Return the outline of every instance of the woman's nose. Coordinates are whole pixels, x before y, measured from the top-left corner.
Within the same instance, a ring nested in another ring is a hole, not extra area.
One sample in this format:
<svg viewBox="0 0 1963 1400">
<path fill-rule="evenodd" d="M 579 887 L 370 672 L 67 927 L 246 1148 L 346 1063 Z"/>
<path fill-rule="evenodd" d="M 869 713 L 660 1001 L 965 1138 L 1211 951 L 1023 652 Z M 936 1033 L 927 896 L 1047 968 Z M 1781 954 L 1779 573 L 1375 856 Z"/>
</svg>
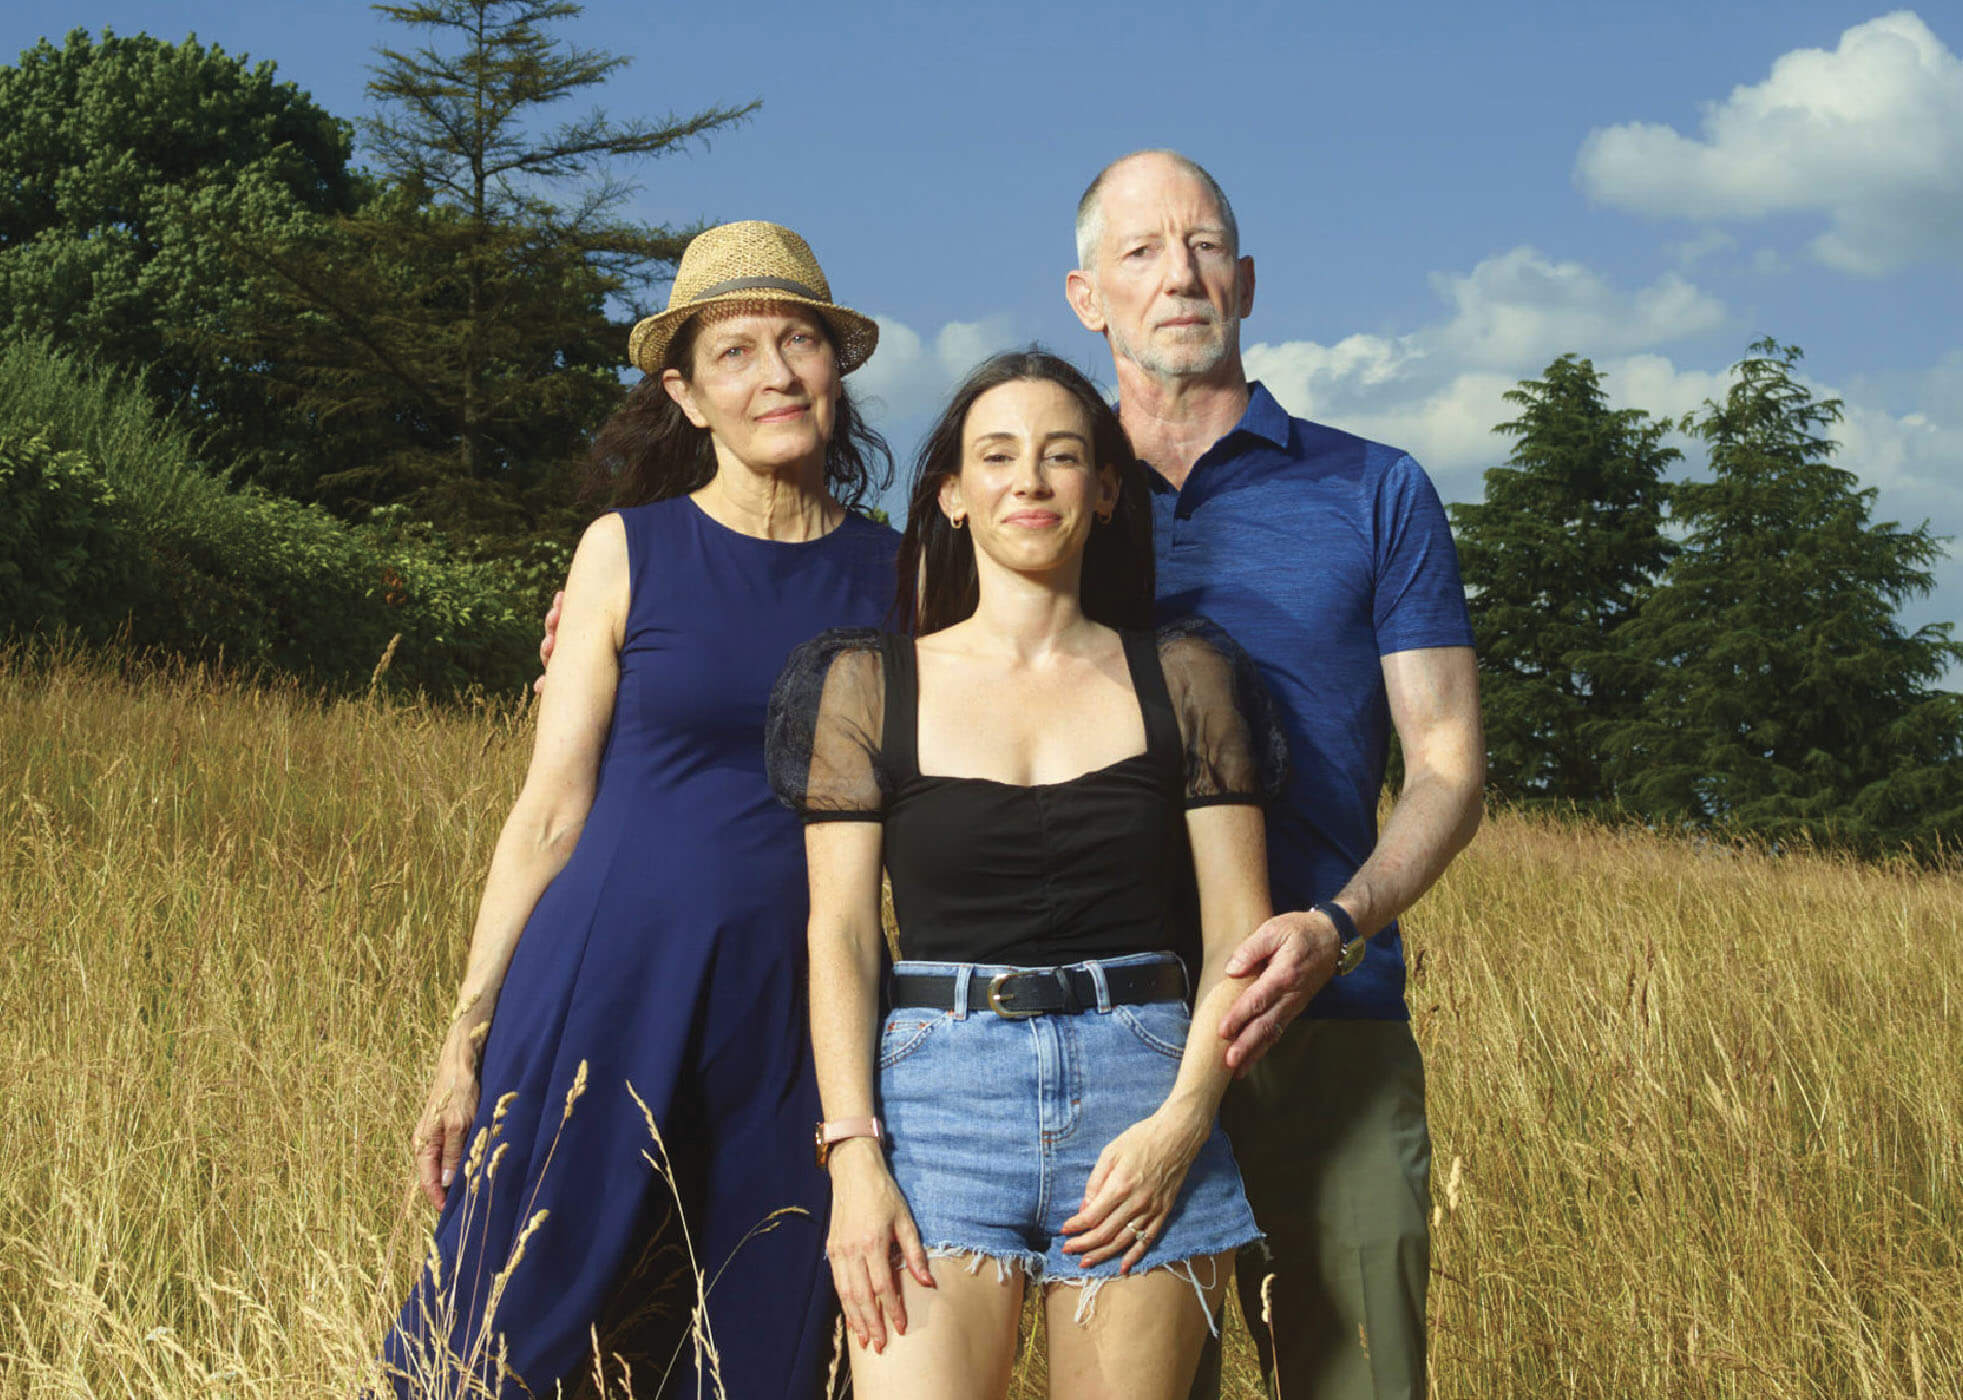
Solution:
<svg viewBox="0 0 1963 1400">
<path fill-rule="evenodd" d="M 773 343 L 766 343 L 760 350 L 759 354 L 762 382 L 769 387 L 788 388 L 796 383 L 796 375 L 781 347 Z"/>
</svg>

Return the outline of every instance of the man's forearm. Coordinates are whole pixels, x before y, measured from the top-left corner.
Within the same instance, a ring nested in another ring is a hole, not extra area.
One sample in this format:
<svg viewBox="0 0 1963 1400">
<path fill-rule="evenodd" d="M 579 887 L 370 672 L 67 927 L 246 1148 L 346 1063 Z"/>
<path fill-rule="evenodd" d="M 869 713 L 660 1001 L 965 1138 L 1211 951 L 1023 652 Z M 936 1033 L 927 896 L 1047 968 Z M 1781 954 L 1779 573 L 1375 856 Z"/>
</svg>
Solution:
<svg viewBox="0 0 1963 1400">
<path fill-rule="evenodd" d="M 1336 897 L 1367 937 L 1387 926 L 1420 898 L 1470 840 L 1479 825 L 1483 809 L 1482 777 L 1428 773 L 1413 775 L 1406 784 L 1380 834 L 1372 854 Z"/>
</svg>

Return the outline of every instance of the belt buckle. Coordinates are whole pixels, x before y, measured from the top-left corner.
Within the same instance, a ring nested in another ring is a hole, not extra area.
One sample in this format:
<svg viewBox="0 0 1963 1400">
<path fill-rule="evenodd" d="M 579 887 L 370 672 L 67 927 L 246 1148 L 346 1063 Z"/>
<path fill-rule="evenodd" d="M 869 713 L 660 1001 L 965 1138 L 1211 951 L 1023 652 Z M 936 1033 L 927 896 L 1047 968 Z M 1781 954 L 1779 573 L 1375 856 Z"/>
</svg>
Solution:
<svg viewBox="0 0 1963 1400">
<path fill-rule="evenodd" d="M 1001 990 L 1004 983 L 1011 978 L 1029 975 L 1026 971 L 1012 971 L 997 974 L 990 979 L 987 990 L 987 999 L 989 1010 L 1006 1019 L 1029 1019 L 1042 1014 L 1041 1009 L 1023 1010 L 1010 1009 L 1001 1002 Z"/>
</svg>

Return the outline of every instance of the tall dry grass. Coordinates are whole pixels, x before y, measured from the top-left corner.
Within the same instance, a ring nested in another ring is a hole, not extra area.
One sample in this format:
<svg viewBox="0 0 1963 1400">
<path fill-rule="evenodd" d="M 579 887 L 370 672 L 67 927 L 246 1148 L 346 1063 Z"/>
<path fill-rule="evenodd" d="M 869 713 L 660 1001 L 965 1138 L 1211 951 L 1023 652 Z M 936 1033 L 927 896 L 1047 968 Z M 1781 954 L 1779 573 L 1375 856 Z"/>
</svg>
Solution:
<svg viewBox="0 0 1963 1400">
<path fill-rule="evenodd" d="M 424 1211 L 409 1200 L 406 1138 L 459 972 L 469 911 L 528 744 L 519 710 L 450 711 L 249 690 L 191 671 L 128 682 L 81 660 L 34 667 L 0 661 L 0 1398 L 349 1395 L 420 1258 Z M 1429 1064 L 1435 1159 L 1434 1377 L 1438 1396 L 1948 1397 L 1963 1388 L 1963 936 L 1963 880 L 1688 846 L 1635 833 L 1499 818 L 1410 920 L 1414 1008 Z M 1235 1345 L 1230 1393 L 1255 1395 L 1244 1343 Z"/>
</svg>

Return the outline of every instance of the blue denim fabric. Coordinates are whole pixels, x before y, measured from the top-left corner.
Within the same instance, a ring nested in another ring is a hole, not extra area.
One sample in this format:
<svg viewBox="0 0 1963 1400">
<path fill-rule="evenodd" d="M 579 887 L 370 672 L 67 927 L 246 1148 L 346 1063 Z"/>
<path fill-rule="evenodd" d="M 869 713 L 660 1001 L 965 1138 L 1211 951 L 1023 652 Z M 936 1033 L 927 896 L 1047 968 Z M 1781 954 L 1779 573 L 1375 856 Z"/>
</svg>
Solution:
<svg viewBox="0 0 1963 1400">
<path fill-rule="evenodd" d="M 901 960 L 896 973 L 968 973 L 968 1003 L 952 1012 L 896 1007 L 882 1025 L 877 1085 L 892 1170 L 929 1252 L 979 1255 L 1020 1267 L 1032 1282 L 1077 1283 L 1118 1275 L 1122 1256 L 1088 1269 L 1062 1250 L 1061 1224 L 1077 1212 L 1099 1154 L 1114 1137 L 1158 1108 L 1174 1084 L 1191 1017 L 1184 1002 L 1167 1001 L 1013 1020 L 986 1010 L 988 979 L 1012 967 Z M 1217 1122 L 1189 1171 L 1166 1225 L 1133 1273 L 1234 1249 L 1260 1238 L 1228 1141 Z M 1090 970 L 1173 959 L 1156 952 L 1072 965 Z"/>
</svg>

